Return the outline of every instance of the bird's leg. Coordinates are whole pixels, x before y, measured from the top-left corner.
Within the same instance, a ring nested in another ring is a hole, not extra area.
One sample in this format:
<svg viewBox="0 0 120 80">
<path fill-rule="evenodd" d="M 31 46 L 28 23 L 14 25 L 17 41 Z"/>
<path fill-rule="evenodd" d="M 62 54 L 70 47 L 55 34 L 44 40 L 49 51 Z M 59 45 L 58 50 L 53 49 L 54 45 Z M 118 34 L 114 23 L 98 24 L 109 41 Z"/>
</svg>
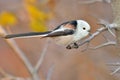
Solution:
<svg viewBox="0 0 120 80">
<path fill-rule="evenodd" d="M 67 49 L 71 49 L 72 48 L 69 44 L 66 48 Z"/>
<path fill-rule="evenodd" d="M 79 48 L 78 44 L 76 43 L 75 42 L 73 47 L 77 49 L 78 48 Z"/>
<path fill-rule="evenodd" d="M 71 44 L 66 47 L 66 49 L 70 49 L 75 48 L 75 49 L 79 48 L 78 44 L 76 43 L 72 43 L 73 45 L 71 47 Z"/>
</svg>

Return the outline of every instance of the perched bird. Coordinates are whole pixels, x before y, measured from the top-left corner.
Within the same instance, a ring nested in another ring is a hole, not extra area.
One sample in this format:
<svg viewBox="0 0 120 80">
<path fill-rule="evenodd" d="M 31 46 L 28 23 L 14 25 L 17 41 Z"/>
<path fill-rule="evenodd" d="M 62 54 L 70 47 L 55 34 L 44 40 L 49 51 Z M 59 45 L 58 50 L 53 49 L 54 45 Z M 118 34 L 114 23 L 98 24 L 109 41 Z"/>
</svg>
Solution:
<svg viewBox="0 0 120 80">
<path fill-rule="evenodd" d="M 3 38 L 9 39 L 10 38 L 25 38 L 34 37 L 38 37 L 43 38 L 50 37 L 54 39 L 55 39 L 55 41 L 59 44 L 65 45 L 66 47 L 66 48 L 70 49 L 70 46 L 68 45 L 73 44 L 76 46 L 77 49 L 78 47 L 76 43 L 76 41 L 80 40 L 85 37 L 90 33 L 90 26 L 86 21 L 82 20 L 73 20 L 71 21 L 70 21 L 63 23 L 56 28 L 50 31 L 42 32 L 33 32 L 18 34 L 13 34 L 7 35 Z"/>
</svg>

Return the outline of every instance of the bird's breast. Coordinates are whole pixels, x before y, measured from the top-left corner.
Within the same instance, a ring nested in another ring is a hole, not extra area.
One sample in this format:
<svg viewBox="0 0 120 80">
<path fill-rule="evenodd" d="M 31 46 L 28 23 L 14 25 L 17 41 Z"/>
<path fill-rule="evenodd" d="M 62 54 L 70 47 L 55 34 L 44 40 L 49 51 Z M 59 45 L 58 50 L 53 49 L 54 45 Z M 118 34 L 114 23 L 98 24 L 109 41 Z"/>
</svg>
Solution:
<svg viewBox="0 0 120 80">
<path fill-rule="evenodd" d="M 72 41 L 73 43 L 73 35 L 69 35 L 67 36 L 63 36 L 55 37 L 53 38 L 57 44 L 62 45 L 67 45 L 71 43 Z"/>
</svg>

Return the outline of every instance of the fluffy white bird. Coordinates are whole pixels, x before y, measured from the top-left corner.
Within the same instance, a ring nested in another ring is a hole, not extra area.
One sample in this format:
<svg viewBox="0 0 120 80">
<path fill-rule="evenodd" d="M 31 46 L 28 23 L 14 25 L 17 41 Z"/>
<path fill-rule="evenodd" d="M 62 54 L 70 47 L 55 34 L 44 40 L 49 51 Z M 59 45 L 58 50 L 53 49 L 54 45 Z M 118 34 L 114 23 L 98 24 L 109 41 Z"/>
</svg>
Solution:
<svg viewBox="0 0 120 80">
<path fill-rule="evenodd" d="M 52 31 L 42 32 L 31 32 L 27 33 L 17 34 L 6 35 L 4 38 L 8 39 L 11 38 L 25 38 L 34 37 L 38 37 L 43 38 L 50 37 L 54 39 L 55 39 L 55 41 L 59 44 L 61 44 L 66 46 L 68 46 L 66 47 L 70 49 L 69 45 L 73 43 L 76 47 L 77 49 L 78 47 L 76 43 L 76 41 L 80 40 L 85 37 L 90 33 L 90 26 L 86 21 L 82 20 L 73 20 L 71 21 L 70 21 L 63 23 L 53 30 Z"/>
</svg>

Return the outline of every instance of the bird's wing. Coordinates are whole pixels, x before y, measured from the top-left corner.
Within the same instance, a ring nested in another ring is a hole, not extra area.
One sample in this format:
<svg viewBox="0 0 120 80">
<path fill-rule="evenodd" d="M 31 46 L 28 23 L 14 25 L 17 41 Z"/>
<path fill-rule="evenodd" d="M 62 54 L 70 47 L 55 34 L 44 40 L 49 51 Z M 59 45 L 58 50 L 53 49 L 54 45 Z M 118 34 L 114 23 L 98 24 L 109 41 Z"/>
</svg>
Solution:
<svg viewBox="0 0 120 80">
<path fill-rule="evenodd" d="M 74 34 L 74 30 L 68 29 L 64 30 L 58 30 L 60 31 L 56 30 L 58 31 L 54 31 L 43 37 L 54 37 L 61 36 L 65 36 Z"/>
<path fill-rule="evenodd" d="M 52 32 L 45 36 L 43 37 L 52 37 L 63 36 L 70 35 L 74 34 L 75 30 L 75 26 L 70 24 L 71 23 L 68 22 L 64 23 L 53 30 Z"/>
<path fill-rule="evenodd" d="M 19 34 L 12 34 L 4 36 L 4 38 L 8 39 L 11 38 L 24 38 L 37 37 L 43 37 L 48 35 L 46 34 L 48 34 L 52 31 L 48 31 L 46 32 L 32 32 Z"/>
<path fill-rule="evenodd" d="M 75 29 L 77 25 L 77 23 L 74 19 L 74 21 L 68 21 L 61 24 L 53 30 L 57 30 L 61 28 L 61 26 L 65 26 L 63 27 L 67 28 L 71 29 L 69 28 Z"/>
</svg>

